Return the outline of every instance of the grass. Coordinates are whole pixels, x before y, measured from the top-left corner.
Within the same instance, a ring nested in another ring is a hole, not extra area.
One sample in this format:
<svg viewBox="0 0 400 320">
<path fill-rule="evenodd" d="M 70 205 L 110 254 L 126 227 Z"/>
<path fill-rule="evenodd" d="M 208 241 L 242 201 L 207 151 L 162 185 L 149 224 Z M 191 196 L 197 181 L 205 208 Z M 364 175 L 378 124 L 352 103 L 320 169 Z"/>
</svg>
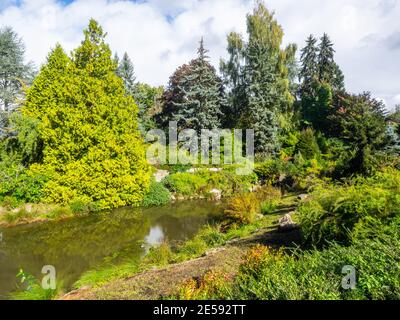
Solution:
<svg viewBox="0 0 400 320">
<path fill-rule="evenodd" d="M 72 211 L 69 207 L 63 207 L 55 205 L 35 204 L 31 205 L 25 205 L 17 209 L 8 210 L 0 216 L 0 225 L 2 224 L 6 226 L 13 226 L 24 223 L 29 223 L 37 221 L 46 220 L 55 220 L 67 218 L 72 217 L 77 214 Z M 30 206 L 29 210 L 28 206 Z"/>
</svg>

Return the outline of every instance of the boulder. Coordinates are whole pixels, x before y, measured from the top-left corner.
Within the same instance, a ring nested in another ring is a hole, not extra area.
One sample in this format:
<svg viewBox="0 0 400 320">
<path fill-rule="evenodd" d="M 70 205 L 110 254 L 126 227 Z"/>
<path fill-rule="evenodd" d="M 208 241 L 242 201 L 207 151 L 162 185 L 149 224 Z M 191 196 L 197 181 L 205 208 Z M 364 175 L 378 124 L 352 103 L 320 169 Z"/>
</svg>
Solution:
<svg viewBox="0 0 400 320">
<path fill-rule="evenodd" d="M 300 194 L 298 197 L 298 198 L 300 201 L 304 201 L 308 199 L 309 197 L 309 195 L 307 194 Z"/>
<path fill-rule="evenodd" d="M 216 201 L 220 201 L 222 197 L 222 191 L 218 189 L 212 189 L 210 192 L 212 199 Z"/>
<path fill-rule="evenodd" d="M 297 223 L 293 222 L 291 215 L 292 214 L 286 214 L 281 218 L 279 219 L 278 224 L 279 222 L 278 231 L 283 232 L 290 231 L 298 228 L 299 227 Z"/>
<path fill-rule="evenodd" d="M 160 182 L 166 177 L 169 175 L 169 171 L 165 170 L 157 170 L 157 171 L 154 175 L 154 179 L 155 177 L 156 182 Z"/>
</svg>

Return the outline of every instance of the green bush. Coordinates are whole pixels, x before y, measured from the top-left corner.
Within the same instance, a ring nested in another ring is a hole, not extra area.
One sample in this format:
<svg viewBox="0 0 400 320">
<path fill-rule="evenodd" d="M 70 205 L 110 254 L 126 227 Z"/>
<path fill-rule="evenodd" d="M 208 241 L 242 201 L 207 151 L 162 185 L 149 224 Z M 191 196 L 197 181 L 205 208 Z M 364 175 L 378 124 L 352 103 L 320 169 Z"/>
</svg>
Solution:
<svg viewBox="0 0 400 320">
<path fill-rule="evenodd" d="M 190 288 L 188 283 L 183 286 L 180 295 L 180 299 L 209 299 L 258 300 L 328 300 L 391 299 L 396 300 L 400 299 L 400 218 L 390 224 L 379 228 L 374 228 L 374 237 L 355 238 L 350 247 L 345 247 L 335 244 L 328 249 L 321 251 L 316 250 L 306 251 L 297 250 L 288 255 L 281 251 L 275 252 L 264 246 L 258 245 L 248 251 L 245 255 L 237 277 L 230 281 L 222 275 L 212 281 L 217 284 L 209 290 L 211 283 L 207 282 L 202 285 Z M 342 280 L 344 276 L 342 272 L 344 266 L 354 266 L 356 274 L 356 285 L 354 290 L 347 290 L 342 287 Z"/>
<path fill-rule="evenodd" d="M 394 217 L 400 215 L 400 171 L 393 169 L 389 169 L 384 172 L 376 174 L 373 178 L 356 178 L 349 184 L 341 186 L 329 185 L 325 185 L 318 187 L 311 195 L 311 200 L 304 203 L 297 209 L 300 213 L 300 221 L 303 235 L 306 241 L 314 245 L 322 245 L 332 241 L 338 241 L 344 243 L 348 243 L 352 232 L 358 224 L 369 217 L 375 218 L 385 221 Z"/>
<path fill-rule="evenodd" d="M 143 261 L 143 263 L 148 264 L 159 266 L 163 266 L 168 264 L 172 258 L 173 257 L 173 253 L 168 242 L 166 241 L 163 242 L 157 246 L 151 247 L 149 251 L 145 257 Z"/>
<path fill-rule="evenodd" d="M 306 160 L 317 158 L 320 156 L 320 150 L 313 130 L 309 128 L 305 129 L 306 130 L 301 131 L 298 143 L 296 147 L 296 152 L 300 153 Z"/>
<path fill-rule="evenodd" d="M 169 175 L 163 180 L 163 184 L 172 192 L 186 196 L 207 196 L 211 190 L 215 188 L 222 191 L 223 196 L 229 196 L 249 190 L 249 188 L 257 182 L 257 177 L 255 174 L 245 175 L 237 175 L 234 170 L 234 168 L 226 168 L 223 170 L 215 172 L 205 169 L 199 170 L 194 173 L 177 173 Z"/>
<path fill-rule="evenodd" d="M 144 207 L 157 206 L 163 205 L 169 203 L 171 200 L 171 194 L 169 190 L 161 183 L 157 182 L 153 180 L 150 185 L 149 191 L 145 196 L 142 204 Z"/>
<path fill-rule="evenodd" d="M 280 176 L 284 171 L 284 165 L 282 161 L 275 159 L 271 159 L 269 160 L 264 161 L 266 162 L 260 163 L 255 165 L 255 169 L 254 171 L 260 181 L 262 181 L 268 184 L 276 184 L 279 180 Z"/>
<path fill-rule="evenodd" d="M 194 195 L 199 193 L 203 193 L 203 189 L 207 186 L 207 182 L 205 178 L 197 174 L 187 173 L 176 173 L 168 176 L 163 180 L 163 185 L 167 188 L 172 192 L 187 196 Z"/>
<path fill-rule="evenodd" d="M 11 207 L 16 207 L 23 203 L 39 203 L 43 195 L 43 188 L 45 184 L 49 179 L 49 177 L 43 174 L 32 171 L 27 171 L 16 159 L 12 159 L 9 157 L 3 158 L 0 164 L 0 202 L 7 203 L 11 203 Z"/>
<path fill-rule="evenodd" d="M 225 216 L 230 222 L 235 223 L 240 225 L 243 224 L 249 224 L 254 222 L 256 214 L 260 212 L 260 205 L 259 201 L 254 193 L 248 193 L 233 198 L 229 200 L 225 210 L 224 211 Z"/>
</svg>

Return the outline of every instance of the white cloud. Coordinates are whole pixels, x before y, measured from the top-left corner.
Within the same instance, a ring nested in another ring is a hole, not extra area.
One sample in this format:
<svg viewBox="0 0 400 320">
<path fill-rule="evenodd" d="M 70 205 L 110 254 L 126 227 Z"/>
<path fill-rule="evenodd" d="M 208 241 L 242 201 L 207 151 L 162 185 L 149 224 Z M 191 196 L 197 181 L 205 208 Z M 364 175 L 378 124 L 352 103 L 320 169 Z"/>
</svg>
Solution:
<svg viewBox="0 0 400 320">
<path fill-rule="evenodd" d="M 155 85 L 166 84 L 169 76 L 178 66 L 193 58 L 200 37 L 204 36 L 213 63 L 217 68 L 220 57 L 225 56 L 226 34 L 232 30 L 244 32 L 246 27 L 245 20 L 246 13 L 250 11 L 253 4 L 252 0 L 150 0 L 146 1 L 106 0 L 77 0 L 66 6 L 55 0 L 23 0 L 19 6 L 15 6 L 16 0 L 0 0 L 0 25 L 10 25 L 23 37 L 27 48 L 27 56 L 38 64 L 43 62 L 50 48 L 59 42 L 69 51 L 78 45 L 82 38 L 82 30 L 86 25 L 90 17 L 97 19 L 108 33 L 108 41 L 113 49 L 121 54 L 126 50 L 134 61 L 138 80 Z M 400 70 L 400 25 L 397 20 L 400 15 L 400 0 L 337 0 L 333 1 L 313 0 L 268 0 L 267 6 L 276 12 L 276 17 L 285 30 L 285 43 L 295 42 L 302 48 L 305 38 L 311 33 L 319 36 L 326 31 L 335 43 L 336 59 L 345 73 L 347 86 L 352 92 L 371 91 L 377 96 L 381 97 L 391 106 L 399 102 L 400 82 L 399 78 Z"/>
</svg>

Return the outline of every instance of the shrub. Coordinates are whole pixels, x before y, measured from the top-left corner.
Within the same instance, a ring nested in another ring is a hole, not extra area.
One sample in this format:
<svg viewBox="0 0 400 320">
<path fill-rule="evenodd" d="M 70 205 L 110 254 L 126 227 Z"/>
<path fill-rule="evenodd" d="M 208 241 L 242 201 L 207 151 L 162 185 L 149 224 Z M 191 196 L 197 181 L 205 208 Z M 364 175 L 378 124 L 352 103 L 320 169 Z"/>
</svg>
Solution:
<svg viewBox="0 0 400 320">
<path fill-rule="evenodd" d="M 260 203 L 261 213 L 265 215 L 265 214 L 269 214 L 271 213 L 276 209 L 278 202 L 282 195 L 280 189 L 275 188 L 269 185 L 265 185 L 256 191 L 256 196 L 258 200 Z"/>
<path fill-rule="evenodd" d="M 256 164 L 254 171 L 260 180 L 270 185 L 275 184 L 279 181 L 280 176 L 284 170 L 283 162 L 279 160 L 275 160 L 271 159 L 262 163 Z"/>
<path fill-rule="evenodd" d="M 349 184 L 341 186 L 329 185 L 319 186 L 311 195 L 311 200 L 304 203 L 299 207 L 300 217 L 300 221 L 303 235 L 306 241 L 314 245 L 322 245 L 332 241 L 339 241 L 343 243 L 348 243 L 351 231 L 366 218 L 371 217 L 384 221 L 394 217 L 400 215 L 400 171 L 393 169 L 389 169 L 382 173 L 378 173 L 374 177 L 366 179 L 362 178 L 356 178 Z"/>
<path fill-rule="evenodd" d="M 259 201 L 254 193 L 247 193 L 230 199 L 224 212 L 226 218 L 230 221 L 234 223 L 243 224 L 248 224 L 253 222 L 257 213 L 260 212 L 260 206 Z"/>
<path fill-rule="evenodd" d="M 263 202 L 268 201 L 272 201 L 270 202 L 277 200 L 281 198 L 282 194 L 280 190 L 280 189 L 272 187 L 271 185 L 267 185 L 263 186 L 256 191 L 256 196 L 258 200 Z"/>
<path fill-rule="evenodd" d="M 388 225 L 374 226 L 373 237 L 355 238 L 350 247 L 345 247 L 335 244 L 328 249 L 321 251 L 316 250 L 306 251 L 297 250 L 289 254 L 285 254 L 280 251 L 276 252 L 259 245 L 251 249 L 245 256 L 237 276 L 230 284 L 226 284 L 217 295 L 225 299 L 242 300 L 285 300 L 370 299 L 391 299 L 396 300 L 400 299 L 400 219 L 397 218 Z M 342 270 L 346 265 L 355 267 L 356 274 L 356 287 L 352 290 L 346 290 L 341 287 L 343 276 Z M 202 299 L 213 298 L 215 294 L 210 294 Z"/>
<path fill-rule="evenodd" d="M 144 260 L 143 263 L 148 264 L 154 265 L 161 266 L 167 265 L 172 258 L 173 256 L 169 243 L 167 241 L 163 241 L 160 245 L 152 247 L 151 247 Z"/>
<path fill-rule="evenodd" d="M 42 199 L 43 193 L 43 188 L 45 184 L 49 179 L 47 175 L 32 171 L 27 170 L 15 159 L 8 157 L 3 157 L 3 161 L 0 162 L 0 177 L 1 181 L 0 188 L 0 201 L 10 202 L 13 208 L 23 203 L 38 203 Z"/>
<path fill-rule="evenodd" d="M 309 160 L 319 157 L 320 153 L 320 151 L 314 132 L 311 128 L 308 128 L 302 131 L 301 131 L 298 143 L 296 147 L 296 152 L 300 153 L 302 155 L 304 159 Z"/>
<path fill-rule="evenodd" d="M 197 171 L 194 173 L 177 173 L 169 175 L 163 180 L 163 184 L 172 192 L 186 196 L 207 196 L 211 190 L 215 188 L 222 191 L 223 196 L 229 196 L 249 190 L 252 185 L 257 182 L 257 178 L 255 174 L 245 175 L 238 175 L 234 172 L 234 168 L 225 168 L 224 170 L 215 172 L 206 169 Z"/>
<path fill-rule="evenodd" d="M 222 295 L 224 287 L 230 278 L 227 274 L 219 270 L 212 270 L 204 274 L 199 280 L 191 279 L 185 282 L 180 288 L 179 293 L 177 298 L 183 300 L 191 300 L 214 299 L 224 299 L 224 296 Z"/>
<path fill-rule="evenodd" d="M 157 182 L 153 180 L 150 185 L 149 191 L 145 196 L 142 204 L 144 207 L 157 206 L 163 205 L 169 203 L 171 200 L 171 194 L 169 190 L 161 183 Z"/>
<path fill-rule="evenodd" d="M 205 179 L 198 174 L 184 173 L 176 173 L 170 175 L 166 177 L 163 181 L 164 186 L 168 188 L 172 192 L 188 196 L 190 195 L 194 195 L 197 193 L 201 192 L 201 189 L 206 187 L 207 183 Z"/>
</svg>

